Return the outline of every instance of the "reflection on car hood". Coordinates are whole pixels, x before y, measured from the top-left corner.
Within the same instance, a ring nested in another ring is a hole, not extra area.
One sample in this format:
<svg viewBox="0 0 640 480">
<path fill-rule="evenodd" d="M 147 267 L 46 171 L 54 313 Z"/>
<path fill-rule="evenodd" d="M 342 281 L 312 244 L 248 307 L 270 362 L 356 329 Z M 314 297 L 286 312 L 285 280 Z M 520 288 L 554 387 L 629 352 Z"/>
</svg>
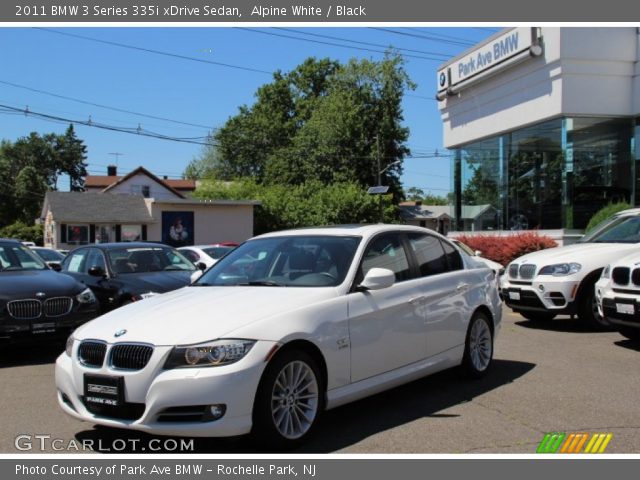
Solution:
<svg viewBox="0 0 640 480">
<path fill-rule="evenodd" d="M 160 272 L 132 273 L 118 275 L 117 280 L 128 287 L 131 293 L 143 293 L 150 292 L 163 293 L 171 291 L 190 284 L 190 275 L 194 272 L 190 271 L 162 271 Z"/>
<path fill-rule="evenodd" d="M 50 270 L 21 270 L 19 271 L 0 271 L 0 299 L 5 301 L 26 298 L 34 298 L 35 294 L 39 292 L 45 293 L 46 297 L 65 296 L 73 296 L 86 288 L 70 276 Z"/>
<path fill-rule="evenodd" d="M 224 337 L 226 334 L 250 323 L 290 312 L 299 308 L 337 296 L 335 289 L 330 288 L 276 287 L 257 287 L 229 286 L 227 287 L 188 287 L 144 300 L 119 308 L 85 325 L 76 331 L 74 336 L 79 339 L 93 338 L 112 342 L 116 341 L 114 334 L 123 328 L 128 332 L 116 340 L 120 342 L 142 342 L 160 345 L 192 344 Z"/>
<path fill-rule="evenodd" d="M 614 243 L 578 243 L 572 245 L 547 249 L 525 255 L 515 260 L 518 263 L 530 263 L 540 266 L 557 263 L 582 262 L 594 263 L 596 260 L 599 265 L 604 266 L 614 260 L 626 254 L 638 249 L 638 244 Z"/>
</svg>

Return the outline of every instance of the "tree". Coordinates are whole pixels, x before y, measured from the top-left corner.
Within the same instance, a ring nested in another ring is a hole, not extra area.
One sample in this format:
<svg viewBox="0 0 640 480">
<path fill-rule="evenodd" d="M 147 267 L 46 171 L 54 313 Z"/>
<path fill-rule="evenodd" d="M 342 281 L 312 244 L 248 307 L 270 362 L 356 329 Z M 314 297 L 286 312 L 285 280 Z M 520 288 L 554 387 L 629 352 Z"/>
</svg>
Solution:
<svg viewBox="0 0 640 480">
<path fill-rule="evenodd" d="M 344 65 L 331 60 L 310 58 L 289 73 L 275 72 L 273 81 L 257 89 L 255 104 L 249 107 L 245 106 L 220 129 L 213 136 L 219 158 L 215 170 L 217 177 L 226 180 L 250 178 L 260 185 L 299 185 L 313 180 L 325 186 L 338 182 L 352 182 L 364 187 L 376 184 L 379 169 L 377 160 L 380 156 L 380 170 L 391 165 L 385 172 L 383 181 L 395 194 L 401 195 L 399 178 L 402 172 L 401 161 L 410 151 L 405 144 L 409 134 L 408 128 L 402 126 L 403 119 L 401 103 L 404 90 L 416 88 L 404 69 L 401 57 L 390 53 L 382 61 L 352 60 Z"/>
<path fill-rule="evenodd" d="M 200 155 L 196 157 L 188 164 L 183 173 L 183 178 L 193 180 L 198 180 L 208 178 L 215 178 L 220 168 L 220 153 L 214 139 L 213 133 L 210 133 L 207 137 L 207 145 L 204 146 Z"/>
<path fill-rule="evenodd" d="M 42 135 L 32 132 L 29 136 L 20 138 L 14 142 L 4 141 L 0 144 L 0 227 L 19 221 L 29 224 L 39 215 L 43 200 L 47 190 L 57 190 L 59 176 L 65 174 L 70 178 L 70 190 L 83 190 L 86 173 L 86 147 L 76 136 L 71 124 L 63 136 L 51 133 Z"/>
</svg>

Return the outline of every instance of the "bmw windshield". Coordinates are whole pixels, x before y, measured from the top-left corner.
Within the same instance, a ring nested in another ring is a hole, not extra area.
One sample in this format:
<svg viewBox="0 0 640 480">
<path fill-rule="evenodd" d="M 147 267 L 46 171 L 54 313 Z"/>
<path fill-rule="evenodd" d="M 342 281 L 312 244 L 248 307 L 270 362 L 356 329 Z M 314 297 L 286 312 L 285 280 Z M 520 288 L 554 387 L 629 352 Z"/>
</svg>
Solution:
<svg viewBox="0 0 640 480">
<path fill-rule="evenodd" d="M 5 271 L 30 270 L 45 270 L 49 268 L 42 260 L 29 249 L 21 245 L 14 245 L 0 244 L 0 272 Z"/>
<path fill-rule="evenodd" d="M 235 286 L 239 285 L 262 286 L 326 287 L 339 285 L 343 282 L 350 267 L 361 237 L 311 235 L 309 236 L 287 236 L 256 239 L 245 243 L 225 256 L 201 277 L 193 286 Z"/>
</svg>

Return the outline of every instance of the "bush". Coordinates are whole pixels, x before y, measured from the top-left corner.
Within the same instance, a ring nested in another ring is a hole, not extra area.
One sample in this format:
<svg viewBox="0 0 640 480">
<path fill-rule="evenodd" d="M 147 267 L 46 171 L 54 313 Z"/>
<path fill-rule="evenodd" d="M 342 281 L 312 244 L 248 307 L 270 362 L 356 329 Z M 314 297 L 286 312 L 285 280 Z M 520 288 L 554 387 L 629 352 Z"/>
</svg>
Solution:
<svg viewBox="0 0 640 480">
<path fill-rule="evenodd" d="M 23 241 L 31 241 L 38 245 L 43 245 L 43 225 L 33 225 L 29 226 L 22 222 L 18 221 L 10 225 L 0 228 L 0 238 L 10 238 Z"/>
<path fill-rule="evenodd" d="M 620 211 L 632 208 L 631 205 L 625 202 L 621 202 L 617 203 L 611 203 L 601 209 L 593 215 L 588 224 L 586 228 L 585 233 L 589 232 L 591 230 L 599 224 Z"/>
<path fill-rule="evenodd" d="M 557 246 L 557 242 L 546 236 L 542 236 L 534 232 L 526 232 L 508 236 L 487 235 L 469 236 L 464 235 L 455 237 L 473 249 L 481 251 L 483 257 L 497 262 L 505 266 L 515 259 L 525 254 Z"/>
</svg>

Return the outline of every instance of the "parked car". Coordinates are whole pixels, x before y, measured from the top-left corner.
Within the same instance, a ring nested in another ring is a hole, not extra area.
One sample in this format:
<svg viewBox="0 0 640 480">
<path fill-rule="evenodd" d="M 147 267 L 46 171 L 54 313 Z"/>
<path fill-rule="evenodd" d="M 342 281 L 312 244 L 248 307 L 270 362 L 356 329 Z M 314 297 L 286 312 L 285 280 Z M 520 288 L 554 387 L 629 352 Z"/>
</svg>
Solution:
<svg viewBox="0 0 640 480">
<path fill-rule="evenodd" d="M 126 304 L 180 288 L 190 283 L 190 276 L 195 270 L 195 266 L 175 249 L 162 244 L 142 242 L 129 242 L 125 243 L 106 243 L 77 248 L 70 252 L 62 264 L 62 272 L 73 277 L 90 288 L 98 299 L 102 313 Z"/>
<path fill-rule="evenodd" d="M 224 257 L 191 286 L 118 309 L 77 330 L 68 340 L 66 352 L 57 359 L 55 376 L 60 408 L 73 417 L 94 423 L 161 434 L 195 436 L 234 436 L 252 432 L 273 448 L 288 448 L 307 438 L 324 411 L 441 370 L 461 365 L 472 377 L 486 375 L 492 361 L 494 340 L 501 323 L 501 304 L 492 272 L 485 268 L 469 267 L 458 250 L 445 237 L 417 226 L 373 225 L 306 229 L 278 232 L 252 238 Z M 395 408 L 389 404 L 385 415 Z"/>
<path fill-rule="evenodd" d="M 605 266 L 624 256 L 640 249 L 640 209 L 630 209 L 618 213 L 600 224 L 578 242 L 572 245 L 548 249 L 522 256 L 509 264 L 501 284 L 504 301 L 512 310 L 531 320 L 540 321 L 552 320 L 558 314 L 578 315 L 579 319 L 593 328 L 605 329 L 610 328 L 610 322 L 599 314 L 595 293 L 595 286 Z"/>
<path fill-rule="evenodd" d="M 57 271 L 60 271 L 62 262 L 65 258 L 65 256 L 57 250 L 43 247 L 31 246 L 31 250 L 35 252 L 42 260 L 46 262 L 49 267 Z"/>
<path fill-rule="evenodd" d="M 600 278 L 596 284 L 596 297 L 600 314 L 618 330 L 626 338 L 640 341 L 640 248 L 634 253 L 622 258 L 605 267 Z"/>
<path fill-rule="evenodd" d="M 98 304 L 94 295 L 88 288 L 71 278 L 51 270 L 36 254 L 16 240 L 0 239 L 0 341 L 4 343 L 40 337 L 49 337 L 56 334 L 65 336 L 76 327 L 97 316 Z"/>
<path fill-rule="evenodd" d="M 203 263 L 208 268 L 215 264 L 218 260 L 238 246 L 235 244 L 213 244 L 211 245 L 202 245 L 181 247 L 177 249 L 194 264 Z"/>
<path fill-rule="evenodd" d="M 471 249 L 470 247 L 459 240 L 455 239 L 450 239 L 451 241 L 468 255 L 472 257 L 476 260 L 482 263 L 492 270 L 497 277 L 503 274 L 505 270 L 503 265 L 499 263 L 486 258 L 482 257 L 482 252 L 475 250 Z"/>
</svg>

